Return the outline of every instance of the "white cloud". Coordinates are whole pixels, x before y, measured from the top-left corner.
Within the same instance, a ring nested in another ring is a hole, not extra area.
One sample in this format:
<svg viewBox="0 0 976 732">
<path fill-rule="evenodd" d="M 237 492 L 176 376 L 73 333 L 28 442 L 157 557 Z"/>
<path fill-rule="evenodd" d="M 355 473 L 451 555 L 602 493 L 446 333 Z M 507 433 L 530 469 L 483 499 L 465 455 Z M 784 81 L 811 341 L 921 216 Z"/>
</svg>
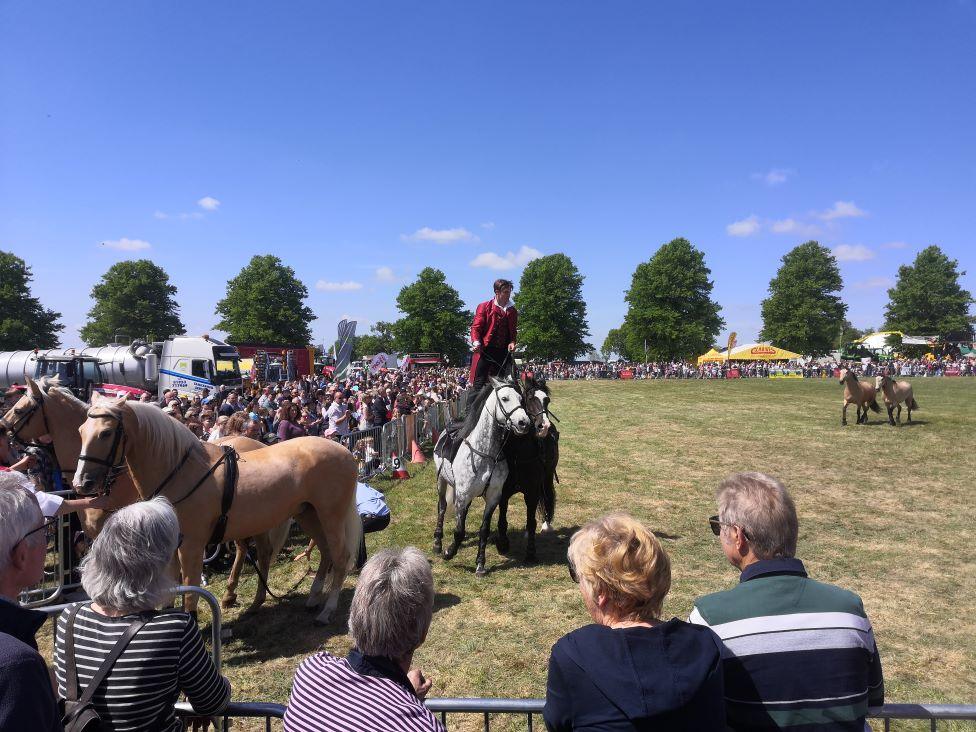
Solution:
<svg viewBox="0 0 976 732">
<path fill-rule="evenodd" d="M 495 224 L 496 223 L 488 221 L 490 222 L 483 222 L 481 225 L 482 228 L 489 231 L 493 230 L 495 228 Z"/>
<path fill-rule="evenodd" d="M 846 218 L 863 217 L 867 215 L 867 212 L 861 209 L 852 201 L 836 201 L 831 208 L 819 214 L 819 218 L 827 221 L 842 218 Z"/>
<path fill-rule="evenodd" d="M 752 215 L 747 218 L 733 223 L 726 226 L 726 231 L 729 236 L 740 237 L 745 237 L 750 236 L 758 232 L 761 226 L 757 215 Z"/>
<path fill-rule="evenodd" d="M 509 270 L 524 266 L 531 261 L 542 256 L 542 252 L 532 247 L 522 246 L 517 253 L 509 251 L 503 257 L 493 252 L 483 252 L 470 262 L 470 266 L 478 268 L 488 268 L 496 270 Z"/>
<path fill-rule="evenodd" d="M 763 182 L 766 186 L 774 187 L 784 184 L 795 172 L 790 169 L 784 169 L 774 168 L 764 173 L 754 173 L 751 177 L 755 180 Z"/>
<path fill-rule="evenodd" d="M 353 291 L 362 289 L 363 284 L 355 281 L 331 282 L 323 280 L 318 280 L 315 286 L 317 290 L 326 292 Z"/>
<path fill-rule="evenodd" d="M 198 220 L 204 218 L 204 214 L 200 212 L 191 212 L 187 213 L 180 213 L 177 217 L 181 220 Z"/>
<path fill-rule="evenodd" d="M 478 241 L 479 238 L 466 229 L 462 227 L 447 229 L 433 229 L 429 227 L 424 227 L 409 235 L 405 234 L 401 235 L 401 239 L 405 241 L 428 241 L 440 244 L 449 244 L 461 241 Z"/>
<path fill-rule="evenodd" d="M 880 248 L 885 249 L 904 249 L 908 247 L 908 245 L 906 242 L 898 241 L 893 241 L 880 245 Z"/>
<path fill-rule="evenodd" d="M 887 277 L 881 276 L 875 276 L 862 281 L 856 282 L 854 285 L 855 288 L 864 290 L 869 289 L 886 289 L 891 287 L 895 284 L 893 280 Z"/>
<path fill-rule="evenodd" d="M 836 259 L 840 262 L 855 262 L 866 261 L 874 258 L 875 254 L 872 250 L 865 246 L 861 245 L 851 245 L 843 244 L 834 248 L 833 252 Z"/>
<path fill-rule="evenodd" d="M 101 242 L 101 246 L 110 249 L 122 251 L 137 251 L 151 248 L 151 244 L 147 241 L 136 239 L 123 238 L 116 240 L 109 240 Z"/>
<path fill-rule="evenodd" d="M 378 281 L 388 283 L 395 282 L 397 279 L 391 267 L 386 266 L 380 266 L 375 271 L 375 276 Z"/>
<path fill-rule="evenodd" d="M 153 215 L 155 219 L 163 220 L 169 218 L 169 215 L 159 210 L 156 210 Z"/>
<path fill-rule="evenodd" d="M 210 211 L 216 211 L 222 203 L 220 201 L 210 196 L 205 196 L 197 201 L 198 205 L 205 210 Z"/>
<path fill-rule="evenodd" d="M 770 224 L 770 228 L 774 233 L 781 234 L 797 234 L 803 236 L 815 236 L 820 233 L 820 229 L 815 225 L 806 223 L 790 218 L 779 220 L 775 220 Z"/>
</svg>

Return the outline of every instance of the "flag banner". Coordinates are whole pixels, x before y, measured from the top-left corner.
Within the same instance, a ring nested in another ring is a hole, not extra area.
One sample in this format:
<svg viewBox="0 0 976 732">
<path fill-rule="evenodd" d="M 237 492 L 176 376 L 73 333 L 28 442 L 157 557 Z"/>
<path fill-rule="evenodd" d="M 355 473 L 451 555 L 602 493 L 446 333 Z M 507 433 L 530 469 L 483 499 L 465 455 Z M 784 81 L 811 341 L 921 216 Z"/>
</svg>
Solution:
<svg viewBox="0 0 976 732">
<path fill-rule="evenodd" d="M 336 362 L 334 376 L 338 382 L 347 378 L 350 364 L 357 321 L 353 321 L 341 320 L 338 325 L 338 339 L 336 349 Z"/>
</svg>

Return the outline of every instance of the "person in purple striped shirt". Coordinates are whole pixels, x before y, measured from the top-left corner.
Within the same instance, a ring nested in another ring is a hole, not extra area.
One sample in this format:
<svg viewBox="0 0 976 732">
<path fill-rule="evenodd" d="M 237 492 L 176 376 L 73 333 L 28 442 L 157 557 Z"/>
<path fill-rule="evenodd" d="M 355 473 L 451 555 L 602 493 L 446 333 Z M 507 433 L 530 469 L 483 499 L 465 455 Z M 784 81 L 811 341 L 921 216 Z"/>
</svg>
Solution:
<svg viewBox="0 0 976 732">
<path fill-rule="evenodd" d="M 296 672 L 284 721 L 285 732 L 336 732 L 401 730 L 411 732 L 445 732 L 445 728 L 422 703 L 433 683 L 417 668 L 410 668 L 414 653 L 425 641 L 432 620 L 434 593 L 432 570 L 426 555 L 414 546 L 401 549 L 385 549 L 369 560 L 362 569 L 350 609 L 349 629 L 355 645 L 345 659 L 323 651 L 304 660 Z"/>
</svg>

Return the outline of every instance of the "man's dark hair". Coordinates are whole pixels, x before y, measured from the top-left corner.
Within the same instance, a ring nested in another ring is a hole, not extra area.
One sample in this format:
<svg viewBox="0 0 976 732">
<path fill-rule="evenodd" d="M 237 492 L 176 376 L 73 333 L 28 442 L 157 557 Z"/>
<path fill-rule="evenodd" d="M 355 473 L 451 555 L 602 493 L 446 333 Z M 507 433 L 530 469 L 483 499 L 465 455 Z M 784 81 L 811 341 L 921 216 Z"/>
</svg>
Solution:
<svg viewBox="0 0 976 732">
<path fill-rule="evenodd" d="M 494 292 L 498 292 L 505 288 L 513 289 L 514 286 L 511 280 L 503 279 L 496 279 L 493 285 Z"/>
</svg>

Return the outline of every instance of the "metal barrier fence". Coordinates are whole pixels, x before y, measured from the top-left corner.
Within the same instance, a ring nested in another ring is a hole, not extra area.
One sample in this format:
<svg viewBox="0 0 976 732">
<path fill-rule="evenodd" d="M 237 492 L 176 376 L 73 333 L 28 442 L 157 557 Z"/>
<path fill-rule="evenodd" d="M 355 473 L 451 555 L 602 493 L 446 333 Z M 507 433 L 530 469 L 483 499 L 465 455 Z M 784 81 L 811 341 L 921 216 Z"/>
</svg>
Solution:
<svg viewBox="0 0 976 732">
<path fill-rule="evenodd" d="M 80 586 L 80 582 L 74 581 L 74 553 L 71 549 L 72 541 L 71 518 L 70 514 L 64 514 L 58 519 L 52 544 L 48 546 L 43 578 L 41 582 L 23 591 L 18 600 L 23 607 L 40 608 L 56 602 L 67 592 Z M 67 498 L 71 496 L 71 491 L 53 491 L 49 494 Z"/>
<path fill-rule="evenodd" d="M 505 714 L 524 718 L 529 731 L 545 729 L 541 716 L 545 699 L 436 698 L 425 701 L 428 709 L 436 714 L 447 728 L 448 715 L 476 715 L 481 716 L 484 732 L 491 732 L 492 715 Z M 898 728 L 891 725 L 894 720 L 909 721 L 928 721 L 930 730 L 939 730 L 939 722 L 956 721 L 976 721 L 976 705 L 896 704 L 890 704 L 869 710 L 869 719 L 882 721 L 886 732 Z M 247 718 L 264 718 L 266 732 L 273 730 L 272 720 L 283 719 L 286 706 L 277 704 L 232 702 L 219 717 L 224 723 L 225 730 L 229 721 Z M 180 716 L 192 716 L 192 709 L 187 703 L 179 703 L 176 710 Z"/>
<path fill-rule="evenodd" d="M 413 441 L 422 446 L 432 446 L 437 437 L 452 420 L 462 417 L 464 413 L 463 399 L 434 403 L 427 409 L 408 415 L 402 415 L 381 426 L 355 431 L 338 439 L 356 456 L 359 466 L 359 479 L 364 481 L 375 475 L 390 470 L 394 453 L 403 461 L 410 460 Z"/>
</svg>

